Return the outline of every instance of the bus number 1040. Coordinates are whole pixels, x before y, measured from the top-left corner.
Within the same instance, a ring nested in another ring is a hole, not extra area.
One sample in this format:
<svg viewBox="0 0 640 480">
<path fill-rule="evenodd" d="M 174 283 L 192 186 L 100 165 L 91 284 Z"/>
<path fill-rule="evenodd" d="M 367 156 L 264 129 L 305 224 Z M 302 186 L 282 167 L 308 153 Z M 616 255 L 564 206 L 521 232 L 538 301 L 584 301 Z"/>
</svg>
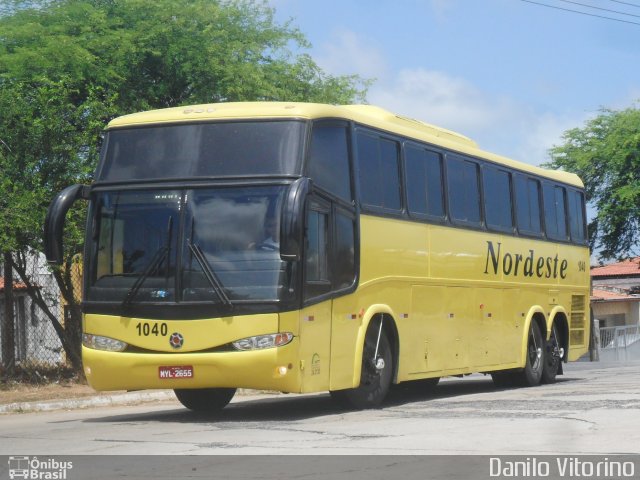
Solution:
<svg viewBox="0 0 640 480">
<path fill-rule="evenodd" d="M 168 328 L 167 324 L 161 323 L 163 324 L 154 323 L 153 325 L 149 323 L 143 322 L 145 323 L 137 323 L 136 328 L 139 336 L 151 336 L 149 335 L 158 336 L 167 336 L 168 332 Z"/>
</svg>

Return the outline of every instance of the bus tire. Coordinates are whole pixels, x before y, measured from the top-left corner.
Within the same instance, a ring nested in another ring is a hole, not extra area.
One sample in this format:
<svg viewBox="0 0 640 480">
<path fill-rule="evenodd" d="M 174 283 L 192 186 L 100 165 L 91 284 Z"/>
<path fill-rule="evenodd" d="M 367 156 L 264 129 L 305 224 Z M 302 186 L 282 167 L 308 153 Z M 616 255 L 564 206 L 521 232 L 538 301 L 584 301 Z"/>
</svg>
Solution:
<svg viewBox="0 0 640 480">
<path fill-rule="evenodd" d="M 541 380 L 545 361 L 545 342 L 539 326 L 536 321 L 531 321 L 527 342 L 526 363 L 524 369 L 514 374 L 518 384 L 529 387 L 539 385 Z"/>
<path fill-rule="evenodd" d="M 545 359 L 541 379 L 541 383 L 546 384 L 550 384 L 555 383 L 557 374 L 559 373 L 560 366 L 562 359 L 560 355 L 560 340 L 556 324 L 554 322 L 551 332 L 551 336 L 548 342 L 546 342 L 545 355 Z"/>
<path fill-rule="evenodd" d="M 373 358 L 375 351 L 379 328 L 371 328 L 367 334 L 364 344 L 360 385 L 355 388 L 330 392 L 332 397 L 345 407 L 361 410 L 375 408 L 379 406 L 387 395 L 392 381 L 393 369 L 393 356 L 390 343 L 384 331 L 381 333 L 376 362 Z"/>
<path fill-rule="evenodd" d="M 182 405 L 191 410 L 199 412 L 213 412 L 218 411 L 225 407 L 231 400 L 235 394 L 236 388 L 209 388 L 207 389 L 174 389 L 174 393 Z"/>
</svg>

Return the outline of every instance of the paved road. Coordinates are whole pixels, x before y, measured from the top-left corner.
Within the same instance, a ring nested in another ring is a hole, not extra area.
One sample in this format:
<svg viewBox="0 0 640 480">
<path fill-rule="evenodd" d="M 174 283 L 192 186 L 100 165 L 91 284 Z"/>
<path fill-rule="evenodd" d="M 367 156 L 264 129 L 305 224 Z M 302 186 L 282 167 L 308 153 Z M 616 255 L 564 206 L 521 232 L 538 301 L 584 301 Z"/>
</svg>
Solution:
<svg viewBox="0 0 640 480">
<path fill-rule="evenodd" d="M 490 378 L 478 375 L 462 379 L 444 379 L 433 394 L 407 389 L 395 390 L 382 410 L 349 412 L 338 409 L 327 394 L 298 396 L 292 395 L 239 397 L 217 416 L 196 415 L 182 408 L 176 401 L 168 400 L 131 407 L 94 407 L 81 410 L 0 415 L 0 455 L 210 454 L 405 454 L 552 455 L 640 453 L 640 363 L 617 365 L 574 363 L 565 367 L 566 374 L 555 384 L 533 388 L 500 390 L 495 388 Z"/>
</svg>

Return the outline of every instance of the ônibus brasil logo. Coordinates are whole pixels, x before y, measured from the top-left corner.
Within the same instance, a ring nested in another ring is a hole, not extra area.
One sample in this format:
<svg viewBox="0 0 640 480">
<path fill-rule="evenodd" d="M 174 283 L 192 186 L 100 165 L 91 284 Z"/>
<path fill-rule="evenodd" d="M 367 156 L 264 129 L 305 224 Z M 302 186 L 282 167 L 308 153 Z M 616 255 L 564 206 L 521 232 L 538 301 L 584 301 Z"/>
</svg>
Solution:
<svg viewBox="0 0 640 480">
<path fill-rule="evenodd" d="M 67 471 L 73 469 L 73 462 L 69 461 L 59 461 L 53 458 L 49 458 L 42 460 L 37 457 L 21 456 L 10 456 L 8 460 L 9 476 L 11 480 L 20 478 L 24 479 L 45 480 L 67 480 Z"/>
</svg>

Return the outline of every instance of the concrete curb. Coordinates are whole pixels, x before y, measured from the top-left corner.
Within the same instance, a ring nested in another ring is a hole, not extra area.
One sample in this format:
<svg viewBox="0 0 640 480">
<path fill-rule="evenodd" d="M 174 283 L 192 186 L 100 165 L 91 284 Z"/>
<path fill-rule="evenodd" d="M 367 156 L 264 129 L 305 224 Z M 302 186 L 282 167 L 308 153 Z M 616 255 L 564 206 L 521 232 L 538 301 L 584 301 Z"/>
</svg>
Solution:
<svg viewBox="0 0 640 480">
<path fill-rule="evenodd" d="M 175 396 L 171 390 L 166 391 L 136 392 L 131 392 L 108 395 L 98 395 L 87 397 L 44 401 L 26 402 L 18 402 L 2 405 L 0 405 L 0 414 L 19 413 L 27 413 L 43 411 L 68 410 L 106 406 L 115 406 L 149 402 L 175 400 Z"/>
<path fill-rule="evenodd" d="M 172 390 L 152 390 L 148 391 L 127 392 L 110 394 L 104 394 L 97 393 L 91 396 L 77 398 L 27 402 L 17 402 L 6 404 L 0 404 L 0 414 L 28 413 L 61 410 L 73 410 L 86 408 L 99 407 L 119 406 L 168 401 L 173 401 L 177 407 L 181 407 Z M 238 389 L 233 401 L 250 398 L 255 399 L 276 397 L 282 394 L 278 392 L 253 390 L 245 389 Z"/>
</svg>

